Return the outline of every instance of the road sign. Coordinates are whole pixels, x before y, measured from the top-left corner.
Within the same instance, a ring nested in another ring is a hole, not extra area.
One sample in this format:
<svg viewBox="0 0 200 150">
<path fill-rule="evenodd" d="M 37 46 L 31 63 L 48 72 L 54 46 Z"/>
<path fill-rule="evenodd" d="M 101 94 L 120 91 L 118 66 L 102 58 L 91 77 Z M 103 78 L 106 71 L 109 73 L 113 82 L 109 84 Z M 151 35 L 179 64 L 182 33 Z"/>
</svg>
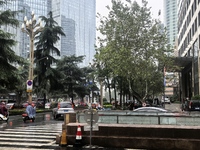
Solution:
<svg viewBox="0 0 200 150">
<path fill-rule="evenodd" d="M 97 111 L 92 109 L 88 109 L 90 110 L 86 110 L 84 114 L 84 118 L 87 124 L 88 123 L 90 125 L 92 124 L 90 123 L 95 124 L 98 122 L 99 116 Z"/>
<path fill-rule="evenodd" d="M 98 122 L 99 116 L 97 111 L 93 109 L 89 108 L 91 109 L 86 110 L 84 114 L 84 118 L 86 122 L 88 125 L 84 126 L 84 130 L 86 131 L 90 131 L 90 145 L 91 147 L 92 139 L 92 131 L 98 131 L 98 125 L 96 123 Z"/>
<path fill-rule="evenodd" d="M 99 127 L 98 124 L 96 124 L 92 126 L 92 131 L 99 131 Z M 91 130 L 91 126 L 89 125 L 85 125 L 84 127 L 84 131 L 90 131 Z"/>
<path fill-rule="evenodd" d="M 32 92 L 33 82 L 32 80 L 27 80 L 27 92 Z"/>
<path fill-rule="evenodd" d="M 146 103 L 143 103 L 142 106 L 145 107 L 146 107 Z"/>
</svg>

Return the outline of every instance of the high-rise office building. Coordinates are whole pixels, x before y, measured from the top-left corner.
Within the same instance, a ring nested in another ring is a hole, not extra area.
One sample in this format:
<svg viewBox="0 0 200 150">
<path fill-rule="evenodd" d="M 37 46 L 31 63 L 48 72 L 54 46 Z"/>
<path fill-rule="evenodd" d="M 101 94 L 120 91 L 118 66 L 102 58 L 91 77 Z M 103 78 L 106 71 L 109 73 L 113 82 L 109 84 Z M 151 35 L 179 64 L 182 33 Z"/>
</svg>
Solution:
<svg viewBox="0 0 200 150">
<path fill-rule="evenodd" d="M 66 37 L 61 36 L 61 41 L 59 41 L 58 46 L 60 47 L 58 47 L 61 51 L 61 56 L 67 55 L 67 56 L 75 54 L 77 56 L 85 56 L 84 62 L 80 65 L 82 66 L 86 66 L 92 61 L 95 51 L 95 47 L 96 25 L 96 0 L 80 0 L 76 1 L 68 0 L 53 0 L 52 3 L 52 8 L 53 16 L 55 20 L 63 29 L 66 35 Z"/>
<path fill-rule="evenodd" d="M 177 38 L 177 0 L 164 0 L 164 23 L 167 30 L 167 35 L 169 42 L 172 46 L 174 46 L 176 38 Z"/>
<path fill-rule="evenodd" d="M 6 31 L 15 35 L 15 39 L 17 42 L 17 44 L 13 49 L 17 55 L 27 58 L 29 51 L 29 38 L 25 32 L 24 34 L 21 30 L 21 24 L 23 23 L 24 17 L 25 15 L 29 19 L 31 18 L 31 14 L 33 10 L 37 20 L 39 16 L 47 16 L 47 14 L 51 9 L 51 0 L 7 0 L 7 1 L 6 5 L 3 5 L 1 9 L 4 10 L 5 10 L 9 9 L 13 11 L 17 11 L 21 10 L 23 11 L 22 13 L 18 13 L 16 16 L 20 23 L 18 27 L 8 26 L 2 26 L 1 28 Z"/>
<path fill-rule="evenodd" d="M 85 56 L 84 62 L 80 66 L 87 66 L 92 60 L 94 56 L 95 52 L 96 23 L 96 0 L 80 0 L 76 1 L 68 0 L 8 0 L 7 5 L 4 5 L 3 10 L 10 9 L 14 11 L 23 10 L 23 13 L 19 13 L 18 19 L 22 25 L 24 17 L 25 15 L 29 20 L 31 17 L 31 13 L 33 10 L 36 17 L 43 16 L 47 16 L 48 12 L 51 11 L 53 12 L 53 16 L 58 25 L 62 27 L 64 32 L 67 36 L 61 36 L 61 40 L 55 46 L 61 51 L 61 57 L 65 55 L 68 56 L 72 55 L 81 56 Z M 27 58 L 29 51 L 29 38 L 26 33 L 21 32 L 21 26 L 15 28 L 6 26 L 1 28 L 16 35 L 15 39 L 17 43 L 16 47 L 14 47 L 14 51 L 19 55 L 25 58 Z"/>
<path fill-rule="evenodd" d="M 177 39 L 177 0 L 164 0 L 164 4 L 163 2 L 164 8 L 164 26 L 166 27 L 167 33 L 168 43 L 173 47 L 174 47 L 174 52 L 169 54 L 169 55 L 173 55 L 178 52 L 176 51 L 175 47 Z M 175 80 L 176 78 L 174 77 L 178 75 L 177 74 L 169 72 L 167 72 L 166 75 L 165 93 L 165 97 L 171 97 L 176 96 L 178 95 L 175 89 L 177 89 L 177 85 L 174 83 L 176 82 Z M 173 77 L 173 78 L 170 77 L 174 76 Z"/>
<path fill-rule="evenodd" d="M 190 98 L 195 95 L 199 95 L 200 93 L 200 73 L 199 69 L 200 63 L 200 59 L 199 61 L 200 54 L 199 50 L 200 46 L 200 31 L 199 33 L 200 25 L 200 1 L 198 0 L 179 0 L 178 3 L 178 54 L 181 59 L 181 64 L 183 65 L 184 69 L 182 69 L 181 74 L 182 81 L 179 85 L 183 88 L 182 89 L 181 93 L 183 98 L 188 97 Z"/>
</svg>

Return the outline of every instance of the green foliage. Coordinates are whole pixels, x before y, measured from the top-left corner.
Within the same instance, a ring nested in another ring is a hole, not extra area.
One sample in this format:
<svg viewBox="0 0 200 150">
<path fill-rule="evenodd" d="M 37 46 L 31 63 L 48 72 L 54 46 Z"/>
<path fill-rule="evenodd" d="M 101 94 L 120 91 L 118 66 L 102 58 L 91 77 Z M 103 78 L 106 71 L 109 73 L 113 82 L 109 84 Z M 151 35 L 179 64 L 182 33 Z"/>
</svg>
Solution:
<svg viewBox="0 0 200 150">
<path fill-rule="evenodd" d="M 55 48 L 55 43 L 57 43 L 60 39 L 60 35 L 65 36 L 62 27 L 58 26 L 58 24 L 53 18 L 52 12 L 49 12 L 48 17 L 48 18 L 44 16 L 40 16 L 41 20 L 45 23 L 44 27 L 40 35 L 35 38 L 39 40 L 36 43 L 35 59 L 36 65 L 35 73 L 37 76 L 35 79 L 34 83 L 38 83 L 38 85 L 37 89 L 39 92 L 40 97 L 43 96 L 45 97 L 46 93 L 51 92 L 58 88 L 59 83 L 57 79 L 61 77 L 60 73 L 54 68 L 51 65 L 57 63 L 57 59 L 54 58 L 55 55 L 59 56 L 60 55 L 60 51 L 56 46 Z M 53 56 L 51 55 L 54 54 Z"/>
<path fill-rule="evenodd" d="M 24 113 L 25 112 L 25 108 L 21 109 L 15 109 L 9 110 L 9 114 L 10 116 L 15 115 L 20 115 Z M 36 113 L 40 113 L 53 111 L 50 109 L 36 109 Z"/>
<path fill-rule="evenodd" d="M 25 60 L 21 57 L 16 55 L 12 48 L 15 46 L 16 42 L 15 40 L 14 42 L 14 35 L 11 34 L 0 28 L 0 68 L 1 72 L 0 77 L 0 92 L 2 93 L 6 93 L 6 92 L 15 90 L 18 85 L 19 79 L 18 81 L 17 74 L 17 69 L 16 67 L 17 65 L 21 65 L 24 61 Z M 5 10 L 0 12 L 0 27 L 3 26 L 16 26 L 18 25 L 18 21 L 15 17 L 17 14 L 17 12 L 9 10 Z M 6 1 L 0 1 L 0 6 L 3 7 L 6 3 Z"/>
<path fill-rule="evenodd" d="M 105 76 L 111 78 L 115 78 L 114 83 L 115 88 L 119 90 L 124 93 L 128 91 L 132 96 L 140 100 L 153 94 L 159 93 L 163 91 L 163 75 L 157 63 L 161 64 L 170 65 L 169 55 L 172 50 L 168 44 L 166 33 L 163 28 L 159 20 L 152 20 L 151 15 L 150 8 L 147 7 L 147 0 L 142 0 L 142 7 L 136 2 L 127 1 L 123 3 L 122 1 L 112 0 L 112 8 L 109 8 L 109 13 L 108 17 L 102 17 L 100 21 L 101 23 L 98 29 L 103 36 L 98 38 L 101 46 L 97 48 L 97 52 L 95 56 L 96 64 L 100 64 L 104 71 L 109 70 Z"/>
<path fill-rule="evenodd" d="M 193 100 L 200 100 L 200 95 L 196 95 L 191 98 Z"/>
<path fill-rule="evenodd" d="M 87 94 L 89 94 L 89 90 L 88 92 L 85 85 L 86 83 L 86 74 L 87 68 L 81 68 L 77 65 L 82 62 L 84 58 L 83 56 L 78 56 L 77 58 L 74 54 L 73 56 L 65 56 L 60 60 L 58 61 L 57 66 L 57 71 L 61 73 L 61 77 L 59 80 L 60 85 L 58 89 L 56 90 L 60 90 L 60 93 L 64 95 L 61 97 L 69 97 L 73 98 L 74 96 L 78 96 L 82 98 Z"/>
<path fill-rule="evenodd" d="M 112 109 L 112 104 L 104 104 L 103 106 L 105 109 L 108 108 Z"/>
</svg>

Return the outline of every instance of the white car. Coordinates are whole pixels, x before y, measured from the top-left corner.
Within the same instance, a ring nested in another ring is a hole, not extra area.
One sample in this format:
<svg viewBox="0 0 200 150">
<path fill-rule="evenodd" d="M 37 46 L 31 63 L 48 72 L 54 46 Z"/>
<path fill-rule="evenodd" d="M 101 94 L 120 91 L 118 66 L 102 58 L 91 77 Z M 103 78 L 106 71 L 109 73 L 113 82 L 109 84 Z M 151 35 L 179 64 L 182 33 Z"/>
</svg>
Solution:
<svg viewBox="0 0 200 150">
<path fill-rule="evenodd" d="M 45 103 L 45 109 L 50 109 L 51 107 L 51 103 L 49 102 L 47 103 Z"/>
<path fill-rule="evenodd" d="M 6 106 L 7 109 L 13 109 L 15 105 L 15 103 L 7 103 Z"/>
<path fill-rule="evenodd" d="M 170 104 L 171 102 L 169 98 L 167 97 L 166 96 L 164 101 L 163 97 L 161 101 L 162 103 L 166 103 Z"/>
<path fill-rule="evenodd" d="M 67 101 L 62 101 L 64 102 L 60 102 L 58 103 L 56 108 L 53 108 L 53 111 L 52 111 L 54 119 L 57 119 L 61 117 L 64 117 L 64 114 L 69 113 L 75 112 L 74 111 L 74 109 L 71 102 Z"/>
<path fill-rule="evenodd" d="M 167 112 L 169 111 L 163 108 L 155 107 L 139 107 L 141 108 L 134 109 L 133 112 L 157 112 L 155 113 L 162 112 Z"/>
</svg>

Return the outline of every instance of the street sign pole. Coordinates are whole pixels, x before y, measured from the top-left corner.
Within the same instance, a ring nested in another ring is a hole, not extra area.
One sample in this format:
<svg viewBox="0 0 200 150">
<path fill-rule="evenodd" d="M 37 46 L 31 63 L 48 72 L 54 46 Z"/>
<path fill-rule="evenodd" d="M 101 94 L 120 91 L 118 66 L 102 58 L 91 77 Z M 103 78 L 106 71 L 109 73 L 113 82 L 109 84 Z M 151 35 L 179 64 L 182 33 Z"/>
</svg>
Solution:
<svg viewBox="0 0 200 150">
<path fill-rule="evenodd" d="M 92 112 L 91 115 L 90 126 L 91 124 L 90 129 L 90 149 L 92 146 L 92 141 L 91 143 L 92 136 L 93 122 L 93 112 L 91 111 Z"/>
<path fill-rule="evenodd" d="M 91 130 L 87 130 L 87 126 L 84 127 L 85 131 L 87 131 L 85 130 L 90 131 L 90 144 L 89 146 L 91 149 L 92 145 L 92 136 L 93 126 L 96 125 L 94 128 L 96 129 L 94 130 L 99 130 L 95 128 L 98 128 L 98 125 L 95 124 L 97 123 L 99 118 L 98 113 L 95 109 L 94 111 L 90 106 L 90 109 L 86 110 L 84 116 L 84 118 L 87 124 L 90 125 L 90 129 Z"/>
</svg>

